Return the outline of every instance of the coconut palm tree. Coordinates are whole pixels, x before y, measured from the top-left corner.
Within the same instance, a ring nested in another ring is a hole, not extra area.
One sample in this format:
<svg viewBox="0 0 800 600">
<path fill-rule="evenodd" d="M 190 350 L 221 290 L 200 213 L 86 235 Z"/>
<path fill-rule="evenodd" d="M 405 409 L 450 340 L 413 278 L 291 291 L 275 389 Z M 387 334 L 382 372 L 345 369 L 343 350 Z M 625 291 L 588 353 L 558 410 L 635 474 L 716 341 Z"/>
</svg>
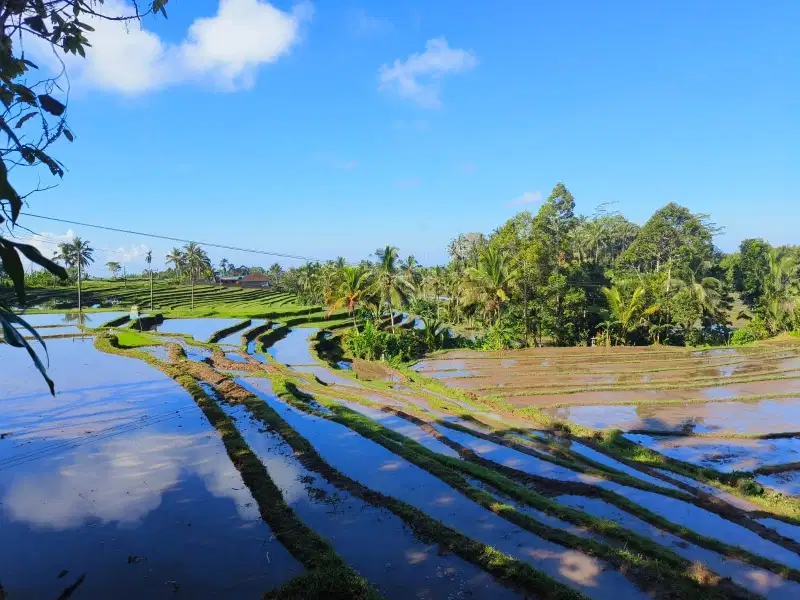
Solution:
<svg viewBox="0 0 800 600">
<path fill-rule="evenodd" d="M 478 301 L 483 305 L 484 315 L 495 324 L 501 318 L 502 310 L 502 304 L 508 300 L 509 289 L 516 279 L 518 274 L 516 268 L 511 265 L 511 256 L 505 251 L 490 246 L 481 251 L 477 266 L 468 268 L 465 273 L 468 284 L 468 298 L 473 301 Z"/>
<path fill-rule="evenodd" d="M 120 262 L 110 261 L 105 265 L 111 274 L 114 279 L 116 279 L 121 269 Z"/>
<path fill-rule="evenodd" d="M 775 334 L 789 327 L 789 318 L 796 308 L 798 300 L 796 275 L 798 267 L 793 257 L 773 248 L 769 251 L 768 260 L 769 270 L 764 282 L 764 295 L 761 302 L 761 309 L 770 333 Z"/>
<path fill-rule="evenodd" d="M 408 295 L 413 288 L 398 267 L 398 248 L 388 245 L 375 251 L 375 255 L 378 260 L 374 267 L 375 279 L 383 301 L 387 308 L 393 333 L 395 329 L 393 306 L 401 307 L 408 302 Z"/>
<path fill-rule="evenodd" d="M 151 264 L 152 262 L 152 250 L 148 250 L 145 257 L 145 261 L 148 266 L 149 275 L 150 291 L 150 310 L 153 311 L 153 273 Z"/>
<path fill-rule="evenodd" d="M 616 285 L 611 288 L 603 287 L 601 291 L 605 297 L 613 320 L 619 327 L 620 335 L 623 345 L 627 345 L 627 336 L 637 328 L 645 317 L 654 313 L 659 309 L 657 305 L 646 306 L 645 288 L 640 286 L 636 288 L 630 298 L 626 298 Z"/>
<path fill-rule="evenodd" d="M 194 288 L 195 280 L 208 270 L 211 264 L 208 256 L 203 248 L 194 242 L 190 242 L 182 249 L 185 265 L 190 276 L 191 286 L 191 309 L 194 310 Z"/>
<path fill-rule="evenodd" d="M 284 274 L 284 271 L 282 267 L 279 263 L 275 263 L 270 266 L 267 273 L 270 279 L 271 284 L 276 287 L 279 285 Z"/>
<path fill-rule="evenodd" d="M 173 248 L 165 257 L 167 265 L 172 264 L 176 272 L 176 279 L 181 280 L 182 271 L 185 264 L 185 257 L 181 249 L 174 246 Z"/>
<path fill-rule="evenodd" d="M 414 255 L 409 255 L 406 260 L 400 262 L 400 269 L 407 281 L 415 287 L 419 284 L 422 278 L 420 271 L 419 272 L 420 266 Z"/>
<path fill-rule="evenodd" d="M 353 328 L 357 327 L 355 312 L 365 298 L 371 291 L 370 273 L 355 266 L 345 266 L 340 272 L 339 283 L 331 289 L 326 300 L 330 305 L 328 316 L 340 308 L 346 307 L 349 315 L 353 318 Z"/>
<path fill-rule="evenodd" d="M 90 242 L 82 240 L 80 237 L 74 237 L 72 241 L 59 244 L 59 257 L 65 264 L 68 268 L 77 266 L 78 299 L 78 310 L 82 312 L 82 271 L 94 262 L 93 255 L 94 249 L 90 247 Z"/>
</svg>

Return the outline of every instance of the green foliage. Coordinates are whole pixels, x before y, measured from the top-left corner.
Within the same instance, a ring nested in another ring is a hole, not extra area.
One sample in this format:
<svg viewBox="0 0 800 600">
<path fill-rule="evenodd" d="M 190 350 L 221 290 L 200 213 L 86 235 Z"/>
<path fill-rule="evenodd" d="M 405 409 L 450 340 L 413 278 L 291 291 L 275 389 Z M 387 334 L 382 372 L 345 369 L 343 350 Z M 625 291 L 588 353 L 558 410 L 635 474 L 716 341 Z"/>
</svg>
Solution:
<svg viewBox="0 0 800 600">
<path fill-rule="evenodd" d="M 769 337 L 769 332 L 762 318 L 757 315 L 753 320 L 744 327 L 734 332 L 731 337 L 730 344 L 734 346 L 738 346 L 754 342 L 760 340 L 765 339 Z"/>
</svg>

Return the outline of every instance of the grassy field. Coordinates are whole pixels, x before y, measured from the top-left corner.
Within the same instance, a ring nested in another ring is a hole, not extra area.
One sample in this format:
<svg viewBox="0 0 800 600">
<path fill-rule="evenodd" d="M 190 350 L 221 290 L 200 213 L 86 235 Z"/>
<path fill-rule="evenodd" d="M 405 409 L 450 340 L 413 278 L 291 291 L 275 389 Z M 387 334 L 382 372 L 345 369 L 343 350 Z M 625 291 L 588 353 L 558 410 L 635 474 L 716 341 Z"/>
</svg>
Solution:
<svg viewBox="0 0 800 600">
<path fill-rule="evenodd" d="M 231 316 L 294 315 L 299 315 L 310 310 L 319 311 L 320 307 L 299 306 L 294 295 L 267 289 L 253 289 L 212 285 L 195 285 L 194 290 L 194 310 L 191 310 L 192 291 L 190 285 L 180 285 L 170 282 L 153 282 L 153 312 L 160 312 L 170 316 Z M 141 312 L 150 311 L 150 290 L 148 281 L 118 281 L 92 280 L 84 283 L 82 290 L 82 304 L 86 307 L 97 306 L 125 310 L 137 304 Z M 75 309 L 77 305 L 77 286 L 60 288 L 32 288 L 27 291 L 29 312 L 33 312 L 39 308 L 46 311 Z M 9 289 L 2 291 L 5 299 L 11 301 L 13 297 Z"/>
</svg>

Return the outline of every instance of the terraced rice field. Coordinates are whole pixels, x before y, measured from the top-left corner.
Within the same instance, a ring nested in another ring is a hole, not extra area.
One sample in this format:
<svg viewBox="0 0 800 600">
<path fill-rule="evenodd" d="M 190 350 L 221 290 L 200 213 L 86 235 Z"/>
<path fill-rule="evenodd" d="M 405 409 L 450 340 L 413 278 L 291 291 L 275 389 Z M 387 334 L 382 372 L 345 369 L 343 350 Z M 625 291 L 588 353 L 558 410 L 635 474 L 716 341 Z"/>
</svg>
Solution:
<svg viewBox="0 0 800 600">
<path fill-rule="evenodd" d="M 293 294 L 262 288 L 243 288 L 234 286 L 204 285 L 197 284 L 194 289 L 195 312 L 199 314 L 222 311 L 238 314 L 258 314 L 268 311 L 277 314 L 286 312 L 292 314 L 305 307 L 299 307 Z M 150 307 L 150 294 L 149 281 L 130 281 L 127 285 L 118 281 L 87 281 L 83 287 L 83 305 L 88 306 L 99 304 L 106 307 L 116 302 L 126 310 L 132 305 L 137 304 L 143 309 Z M 153 292 L 153 310 L 158 312 L 190 310 L 192 291 L 188 284 L 178 285 L 172 282 L 155 282 Z M 28 291 L 28 305 L 33 306 L 50 302 L 68 308 L 76 308 L 77 294 L 76 288 L 33 288 Z M 9 292 L 5 292 L 9 301 L 14 300 Z"/>
<path fill-rule="evenodd" d="M 51 399 L 21 353 L 0 345 L 4 368 L 0 402 L 0 587 L 7 598 L 53 597 L 71 588 L 75 598 L 259 598 L 509 598 L 748 598 L 800 598 L 800 515 L 791 494 L 800 484 L 791 470 L 770 471 L 793 451 L 791 412 L 791 395 L 755 400 L 725 394 L 706 396 L 703 389 L 761 383 L 739 379 L 767 372 L 789 383 L 797 347 L 788 341 L 730 352 L 635 349 L 532 350 L 502 354 L 455 352 L 433 356 L 407 371 L 357 361 L 336 367 L 319 358 L 314 341 L 324 322 L 313 317 L 286 325 L 254 320 L 208 344 L 208 332 L 231 324 L 190 319 L 141 338 L 144 348 L 120 348 L 107 333 L 51 340 L 51 365 L 59 394 Z M 576 394 L 658 392 L 644 402 L 564 401 Z M 620 380 L 586 383 L 592 378 L 635 377 L 647 373 L 681 385 Z M 701 458 L 738 442 L 742 452 L 711 464 Z"/>
</svg>

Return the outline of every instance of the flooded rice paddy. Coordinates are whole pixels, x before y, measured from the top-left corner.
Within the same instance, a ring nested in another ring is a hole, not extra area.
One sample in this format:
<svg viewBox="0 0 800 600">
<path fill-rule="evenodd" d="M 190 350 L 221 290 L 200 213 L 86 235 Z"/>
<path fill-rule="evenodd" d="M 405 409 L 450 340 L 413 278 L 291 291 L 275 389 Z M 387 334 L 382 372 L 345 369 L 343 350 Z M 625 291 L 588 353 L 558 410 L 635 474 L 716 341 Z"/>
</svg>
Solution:
<svg viewBox="0 0 800 600">
<path fill-rule="evenodd" d="M 256 598 L 303 573 L 305 568 L 276 538 L 216 431 L 183 387 L 142 360 L 99 352 L 90 336 L 48 340 L 56 397 L 51 397 L 23 353 L 0 344 L 0 533 L 0 598 L 57 598 L 66 587 L 76 584 L 75 598 Z M 465 447 L 518 482 L 541 481 L 554 501 L 593 517 L 607 519 L 685 559 L 699 563 L 748 592 L 772 600 L 800 597 L 800 584 L 777 574 L 780 565 L 800 570 L 800 557 L 788 541 L 800 542 L 800 522 L 764 511 L 764 506 L 668 470 L 639 468 L 600 451 L 604 446 L 548 431 L 500 405 L 475 410 L 467 395 L 454 396 L 419 382 L 366 377 L 356 380 L 317 359 L 309 344 L 317 329 L 296 328 L 264 350 L 281 366 L 271 365 L 296 383 L 313 415 L 281 401 L 268 378 L 234 370 L 220 371 L 277 413 L 314 448 L 324 462 L 367 489 L 402 502 L 458 533 L 526 564 L 592 599 L 653 598 L 600 555 L 537 535 L 488 510 L 431 473 L 424 462 L 411 461 L 344 425 L 341 416 L 374 426 L 395 443 L 399 435 L 433 452 L 420 455 L 459 470 L 474 458 L 460 456 L 450 443 Z M 794 376 L 800 359 L 792 345 L 691 352 L 679 349 L 538 349 L 502 353 L 452 352 L 416 364 L 416 370 L 445 384 L 522 406 L 540 404 L 551 418 L 596 429 L 622 429 L 626 440 L 688 464 L 725 473 L 766 469 L 755 481 L 787 496 L 800 496 L 800 471 L 770 472 L 798 461 L 797 438 L 755 439 L 724 435 L 800 432 Z M 323 470 L 316 472 L 277 432 L 202 384 L 242 437 L 299 521 L 322 537 L 344 561 L 386 598 L 524 598 L 532 594 L 504 586 L 477 564 L 414 528 L 371 496 L 353 490 Z M 467 482 L 547 528 L 602 546 L 619 547 L 619 541 L 521 503 L 481 480 L 469 476 Z M 161 343 L 178 343 L 193 362 L 209 358 L 212 352 L 169 333 L 189 334 L 199 342 L 242 319 L 170 319 L 158 328 Z M 742 548 L 777 565 L 770 570 L 727 555 L 709 541 L 685 540 L 684 527 L 710 540 Z M 242 334 L 264 322 L 257 320 L 217 342 L 228 359 L 247 362 L 240 348 Z M 751 401 L 729 400 L 754 385 L 781 388 L 781 397 Z M 380 407 L 390 407 L 422 415 L 438 434 Z M 41 314 L 43 332 L 78 326 Z M 167 346 L 153 345 L 138 350 L 167 363 Z M 736 377 L 776 373 L 785 378 L 741 383 Z M 687 386 L 707 378 L 729 378 L 731 385 Z M 247 355 L 266 363 L 254 340 L 246 346 Z M 662 518 L 662 530 L 631 505 Z M 478 436 L 502 428 L 499 444 Z M 385 365 L 366 363 L 358 372 L 386 371 Z M 444 426 L 448 421 L 471 429 L 475 435 Z M 710 494 L 725 510 L 707 510 Z M 684 387 L 653 390 L 666 382 L 678 382 Z M 177 361 L 169 368 L 181 369 L 192 363 Z M 640 405 L 642 392 L 656 402 Z M 354 412 L 340 410 L 317 393 Z M 566 394 L 577 384 L 588 389 Z"/>
<path fill-rule="evenodd" d="M 30 325 L 35 328 L 65 325 L 82 325 L 86 327 L 93 328 L 98 327 L 110 321 L 128 315 L 128 312 L 74 312 L 72 313 L 43 313 L 37 314 L 21 315 L 24 320 Z"/>
<path fill-rule="evenodd" d="M 151 330 L 160 333 L 177 333 L 190 335 L 197 341 L 205 342 L 217 331 L 234 325 L 242 321 L 241 319 L 221 318 L 177 318 L 175 319 L 166 319 L 161 323 L 154 326 Z"/>
<path fill-rule="evenodd" d="M 49 342 L 51 373 L 59 388 L 52 398 L 21 353 L 0 344 L 0 361 L 17 369 L 3 369 L 0 405 L 0 486 L 0 582 L 9 598 L 57 598 L 61 590 L 85 575 L 76 598 L 172 598 L 178 589 L 189 597 L 255 597 L 300 573 L 303 569 L 276 540 L 262 519 L 246 486 L 229 459 L 217 434 L 185 390 L 147 363 L 96 351 L 91 340 L 63 339 Z"/>
</svg>

